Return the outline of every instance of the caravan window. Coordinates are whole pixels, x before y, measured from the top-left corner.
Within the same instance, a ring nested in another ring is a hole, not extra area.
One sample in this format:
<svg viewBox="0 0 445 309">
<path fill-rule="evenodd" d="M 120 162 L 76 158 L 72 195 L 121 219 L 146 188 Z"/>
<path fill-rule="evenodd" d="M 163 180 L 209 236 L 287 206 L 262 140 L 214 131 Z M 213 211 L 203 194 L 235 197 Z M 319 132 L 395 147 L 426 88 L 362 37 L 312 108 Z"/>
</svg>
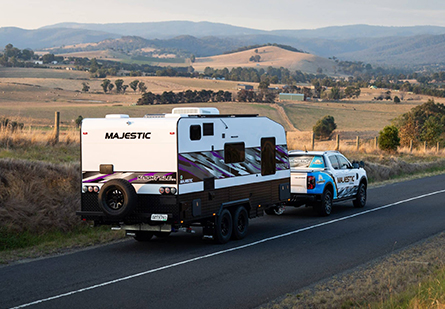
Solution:
<svg viewBox="0 0 445 309">
<path fill-rule="evenodd" d="M 200 140 L 201 138 L 201 126 L 199 125 L 191 125 L 190 128 L 190 138 L 192 141 L 195 140 Z"/>
<path fill-rule="evenodd" d="M 214 127 L 213 123 L 204 123 L 203 126 L 203 136 L 213 136 L 214 134 Z"/>
<path fill-rule="evenodd" d="M 240 143 L 226 143 L 224 146 L 224 162 L 227 163 L 237 163 L 244 162 L 245 158 L 245 146 L 244 142 Z"/>
<path fill-rule="evenodd" d="M 261 141 L 261 175 L 268 175 L 275 174 L 276 170 L 276 164 L 275 159 L 276 155 L 275 153 L 276 149 L 275 144 L 275 138 L 273 137 L 271 138 L 262 138 Z"/>
</svg>

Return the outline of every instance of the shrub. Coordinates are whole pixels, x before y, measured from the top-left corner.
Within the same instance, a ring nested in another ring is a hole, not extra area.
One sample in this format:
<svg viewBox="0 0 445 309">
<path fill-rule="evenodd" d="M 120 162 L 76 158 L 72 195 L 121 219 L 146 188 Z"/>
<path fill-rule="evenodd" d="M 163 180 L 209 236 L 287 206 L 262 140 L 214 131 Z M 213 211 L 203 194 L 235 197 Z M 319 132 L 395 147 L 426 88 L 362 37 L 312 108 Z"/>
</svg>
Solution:
<svg viewBox="0 0 445 309">
<path fill-rule="evenodd" d="M 393 152 L 397 151 L 398 146 L 400 146 L 400 142 L 399 133 L 397 127 L 393 126 L 385 126 L 383 130 L 379 132 L 379 148 L 384 151 Z"/>
<path fill-rule="evenodd" d="M 321 119 L 317 121 L 317 122 L 313 128 L 314 136 L 318 139 L 329 138 L 334 130 L 335 130 L 337 126 L 335 123 L 334 117 L 333 117 L 329 115 L 325 116 Z"/>
</svg>

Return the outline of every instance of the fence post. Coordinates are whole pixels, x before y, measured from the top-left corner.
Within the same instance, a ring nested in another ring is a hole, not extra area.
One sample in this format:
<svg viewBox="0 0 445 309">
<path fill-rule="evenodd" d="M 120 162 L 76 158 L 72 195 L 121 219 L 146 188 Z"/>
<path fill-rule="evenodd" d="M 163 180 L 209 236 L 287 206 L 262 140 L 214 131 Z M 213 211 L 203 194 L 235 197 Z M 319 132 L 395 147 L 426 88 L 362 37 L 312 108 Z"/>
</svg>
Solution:
<svg viewBox="0 0 445 309">
<path fill-rule="evenodd" d="M 427 150 L 427 143 L 425 140 L 424 145 L 424 151 L 426 154 Z"/>
<path fill-rule="evenodd" d="M 410 153 L 412 153 L 413 147 L 413 140 L 410 140 L 409 149 Z"/>
<path fill-rule="evenodd" d="M 335 150 L 339 151 L 340 147 L 340 135 L 337 135 L 336 140 L 336 145 Z"/>
<path fill-rule="evenodd" d="M 437 142 L 437 153 L 439 153 L 440 149 L 440 144 L 441 143 Z"/>
<path fill-rule="evenodd" d="M 312 132 L 311 137 L 311 150 L 314 150 L 314 146 L 315 142 L 314 132 Z"/>
<path fill-rule="evenodd" d="M 359 136 L 357 136 L 356 143 L 356 150 L 359 151 Z"/>
<path fill-rule="evenodd" d="M 374 142 L 375 150 L 379 149 L 378 148 L 378 138 L 377 135 L 374 139 Z"/>
<path fill-rule="evenodd" d="M 55 140 L 54 138 L 55 143 L 58 143 L 59 141 L 60 123 L 60 112 L 55 112 L 55 133 Z"/>
</svg>

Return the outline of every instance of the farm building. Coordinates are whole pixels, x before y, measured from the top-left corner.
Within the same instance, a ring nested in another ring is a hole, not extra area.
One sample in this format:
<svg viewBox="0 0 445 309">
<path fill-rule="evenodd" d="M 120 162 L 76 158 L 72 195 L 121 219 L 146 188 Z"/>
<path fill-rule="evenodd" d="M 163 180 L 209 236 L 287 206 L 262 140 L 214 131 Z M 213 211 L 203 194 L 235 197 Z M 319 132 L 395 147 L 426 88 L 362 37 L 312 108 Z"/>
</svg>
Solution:
<svg viewBox="0 0 445 309">
<path fill-rule="evenodd" d="M 279 100 L 283 100 L 300 101 L 305 101 L 305 97 L 304 94 L 294 93 L 280 93 L 279 96 Z"/>
<path fill-rule="evenodd" d="M 252 90 L 255 88 L 251 85 L 243 84 L 238 84 L 237 87 L 238 90 Z"/>
</svg>

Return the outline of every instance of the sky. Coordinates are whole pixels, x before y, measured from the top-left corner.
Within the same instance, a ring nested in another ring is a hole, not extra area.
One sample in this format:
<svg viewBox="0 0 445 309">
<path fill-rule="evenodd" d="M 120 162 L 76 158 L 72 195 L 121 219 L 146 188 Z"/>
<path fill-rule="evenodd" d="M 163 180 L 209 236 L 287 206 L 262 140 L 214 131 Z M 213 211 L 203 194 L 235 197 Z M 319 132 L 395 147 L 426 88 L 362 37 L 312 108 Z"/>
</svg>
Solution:
<svg viewBox="0 0 445 309">
<path fill-rule="evenodd" d="M 31 0 L 9 1 L 3 0 L 0 9 L 0 27 L 17 27 L 27 29 L 35 29 L 45 26 L 63 22 L 96 23 L 155 22 L 177 20 L 218 22 L 243 27 L 265 30 L 292 29 L 312 29 L 330 26 L 361 24 L 388 26 L 407 26 L 424 25 L 445 26 L 445 0 L 374 0 L 370 1 L 358 0 L 320 0 L 312 1 L 290 0 L 218 0 L 133 0 L 129 1 L 115 0 Z"/>
</svg>

